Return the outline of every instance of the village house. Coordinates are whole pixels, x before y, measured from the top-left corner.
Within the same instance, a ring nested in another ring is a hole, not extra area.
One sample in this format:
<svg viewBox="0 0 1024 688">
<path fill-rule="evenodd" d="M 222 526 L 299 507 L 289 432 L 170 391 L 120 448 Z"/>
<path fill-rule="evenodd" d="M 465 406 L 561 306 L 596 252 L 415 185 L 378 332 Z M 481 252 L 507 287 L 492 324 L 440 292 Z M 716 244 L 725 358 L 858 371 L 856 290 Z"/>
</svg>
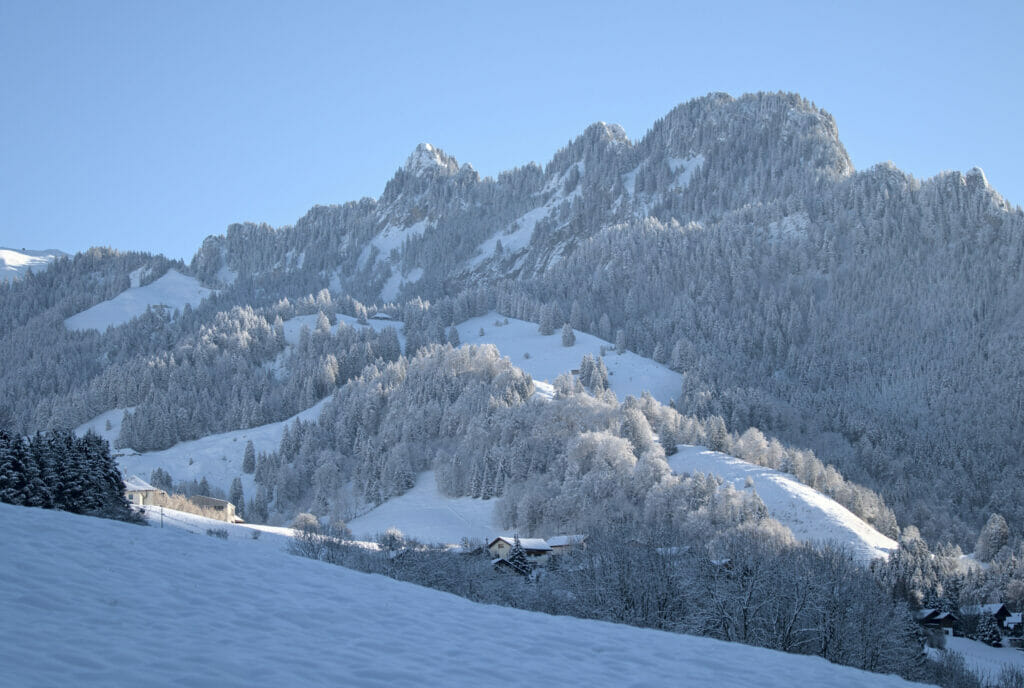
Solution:
<svg viewBox="0 0 1024 688">
<path fill-rule="evenodd" d="M 165 492 L 151 485 L 136 475 L 132 476 L 124 480 L 125 488 L 125 496 L 131 504 L 139 506 L 148 505 L 153 505 L 160 496 L 167 496 Z"/>
<path fill-rule="evenodd" d="M 541 564 L 546 562 L 552 553 L 552 548 L 543 538 L 519 538 L 520 545 L 523 549 L 528 561 L 535 564 Z M 507 560 L 515 542 L 515 537 L 500 536 L 491 541 L 487 548 L 495 559 Z"/>
<path fill-rule="evenodd" d="M 216 512 L 217 517 L 227 522 L 234 523 L 242 523 L 245 521 L 236 515 L 235 505 L 227 501 L 206 496 L 197 495 L 189 498 L 189 501 L 196 506 Z"/>
<path fill-rule="evenodd" d="M 941 629 L 943 633 L 948 636 L 955 635 L 954 629 L 959 623 L 959 618 L 951 612 L 945 612 L 938 609 L 930 608 L 916 611 L 914 615 L 915 620 L 921 625 L 926 628 L 932 628 Z"/>
<path fill-rule="evenodd" d="M 987 614 L 992 615 L 995 619 L 1001 631 L 1007 630 L 1006 622 L 1011 615 L 1005 604 L 999 603 L 990 603 L 992 604 L 974 605 L 961 607 L 961 616 L 981 616 Z"/>
</svg>

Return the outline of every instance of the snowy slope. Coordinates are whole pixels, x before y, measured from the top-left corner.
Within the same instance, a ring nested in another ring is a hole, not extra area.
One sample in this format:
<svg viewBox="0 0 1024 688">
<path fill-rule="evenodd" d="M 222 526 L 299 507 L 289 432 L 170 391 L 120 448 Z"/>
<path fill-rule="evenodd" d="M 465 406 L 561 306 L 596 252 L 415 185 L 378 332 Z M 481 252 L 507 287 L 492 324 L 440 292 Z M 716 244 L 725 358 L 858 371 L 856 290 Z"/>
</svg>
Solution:
<svg viewBox="0 0 1024 688">
<path fill-rule="evenodd" d="M 363 515 L 346 523 L 354 536 L 361 539 L 370 539 L 392 527 L 398 528 L 402 533 L 427 543 L 439 543 L 450 544 L 459 543 L 463 537 L 487 540 L 502 532 L 500 525 L 494 522 L 492 515 L 496 500 L 473 499 L 468 497 L 450 498 L 440 493 L 437 487 L 433 470 L 420 474 L 414 487 L 403 495 L 391 499 Z"/>
<path fill-rule="evenodd" d="M 65 326 L 72 330 L 82 330 L 95 329 L 103 332 L 109 327 L 123 324 L 144 313 L 149 306 L 167 308 L 171 310 L 181 309 L 187 304 L 195 306 L 213 292 L 201 286 L 195 278 L 186 276 L 175 270 L 171 269 L 163 276 L 146 286 L 134 286 L 138 282 L 133 279 L 133 286 L 109 300 L 98 304 L 65 320 Z"/>
<path fill-rule="evenodd" d="M 50 262 L 68 254 L 61 251 L 53 249 L 39 251 L 33 250 L 17 250 L 5 248 L 0 248 L 0 282 L 12 281 L 20 278 L 30 269 L 35 273 L 46 269 Z"/>
<path fill-rule="evenodd" d="M 135 407 L 130 407 L 126 409 L 114 409 L 103 413 L 77 427 L 74 434 L 81 435 L 85 435 L 90 430 L 104 439 L 110 444 L 113 449 L 116 440 L 120 433 L 125 412 L 134 410 Z M 110 425 L 110 430 L 106 429 L 108 422 Z"/>
<path fill-rule="evenodd" d="M 868 562 L 872 559 L 887 556 L 899 546 L 895 541 L 883 535 L 834 500 L 799 482 L 789 474 L 763 467 L 699 446 L 679 445 L 677 453 L 667 458 L 669 465 L 677 473 L 691 473 L 699 472 L 716 475 L 733 484 L 736 489 L 743 490 L 748 478 L 752 480 L 754 488 L 766 506 L 771 516 L 789 528 L 798 540 L 807 542 L 828 541 L 839 543 L 849 547 L 861 561 Z"/>
<path fill-rule="evenodd" d="M 443 593 L 290 555 L 241 540 L 225 540 L 168 529 L 148 528 L 55 512 L 0 504 L 0 526 L 4 531 L 4 555 L 0 560 L 0 664 L 5 685 L 148 686 L 481 686 L 493 681 L 498 660 L 502 685 L 693 686 L 780 688 L 798 685 L 884 688 L 913 685 L 896 678 L 830 665 L 827 661 L 701 638 L 477 604 Z"/>
<path fill-rule="evenodd" d="M 296 419 L 315 420 L 330 396 L 287 420 L 255 427 L 212 435 L 195 440 L 179 443 L 168 449 L 139 454 L 128 451 L 117 456 L 119 467 L 128 475 L 136 474 L 147 480 L 155 468 L 160 467 L 169 472 L 175 481 L 192 479 L 199 480 L 206 477 L 211 486 L 219 487 L 228 493 L 233 478 L 241 476 L 244 493 L 248 498 L 254 495 L 256 488 L 253 476 L 242 473 L 245 445 L 252 440 L 256 453 L 276 451 L 279 447 L 284 427 Z M 76 432 L 82 432 L 94 424 L 95 420 L 77 428 Z"/>
<path fill-rule="evenodd" d="M 981 678 L 996 678 L 1005 665 L 1010 665 L 1024 671 L 1024 652 L 1008 647 L 994 648 L 984 643 L 961 637 L 946 637 L 946 648 L 962 655 L 968 668 Z"/>
<path fill-rule="evenodd" d="M 681 376 L 665 366 L 631 352 L 615 354 L 613 345 L 595 336 L 575 331 L 576 341 L 572 347 L 562 347 L 560 327 L 553 335 L 544 336 L 539 333 L 537 324 L 508 317 L 508 325 L 496 326 L 495 321 L 503 322 L 505 318 L 494 311 L 486 315 L 470 319 L 457 326 L 461 344 L 493 344 L 518 367 L 531 375 L 536 380 L 551 382 L 559 375 L 578 368 L 585 353 L 599 356 L 602 345 L 609 351 L 603 360 L 609 372 L 609 385 L 621 401 L 628 395 L 639 397 L 643 391 L 650 391 L 654 398 L 666 404 L 679 395 L 682 383 Z M 478 336 L 481 328 L 485 331 L 483 336 Z"/>
</svg>

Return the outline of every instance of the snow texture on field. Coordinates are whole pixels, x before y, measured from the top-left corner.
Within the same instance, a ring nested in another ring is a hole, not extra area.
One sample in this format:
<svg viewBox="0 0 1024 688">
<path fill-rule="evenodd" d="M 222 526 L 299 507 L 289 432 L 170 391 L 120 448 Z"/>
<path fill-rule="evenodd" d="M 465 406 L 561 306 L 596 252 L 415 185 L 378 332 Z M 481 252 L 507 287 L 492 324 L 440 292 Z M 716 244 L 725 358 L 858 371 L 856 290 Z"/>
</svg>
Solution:
<svg viewBox="0 0 1024 688">
<path fill-rule="evenodd" d="M 391 499 L 347 524 L 356 538 L 370 539 L 392 527 L 398 528 L 402 533 L 426 543 L 457 544 L 464 537 L 485 540 L 489 540 L 501 532 L 500 526 L 493 521 L 492 513 L 497 500 L 474 499 L 467 497 L 451 498 L 444 495 L 437 488 L 434 472 L 429 471 L 420 474 L 414 487 L 403 495 Z"/>
<path fill-rule="evenodd" d="M 866 673 L 812 658 L 682 635 L 472 603 L 455 596 L 290 555 L 240 539 L 222 539 L 165 528 L 142 527 L 62 513 L 0 504 L 4 556 L 0 560 L 0 661 L 3 684 L 14 686 L 361 686 L 478 686 L 492 683 L 498 665 L 502 686 L 693 686 L 785 688 L 795 685 L 886 688 L 912 685 L 894 677 Z"/>
<path fill-rule="evenodd" d="M 69 329 L 78 331 L 93 329 L 103 332 L 109 327 L 121 325 L 143 314 L 149 306 L 167 308 L 171 310 L 184 308 L 186 304 L 195 306 L 212 293 L 211 289 L 203 288 L 195 278 L 186 276 L 175 270 L 171 269 L 163 276 L 146 286 L 130 288 L 111 299 L 98 304 L 65 320 L 65 326 Z"/>
<path fill-rule="evenodd" d="M 159 467 L 169 472 L 174 481 L 206 478 L 211 486 L 221 488 L 227 493 L 234 478 L 241 477 L 244 493 L 248 499 L 257 493 L 253 475 L 244 474 L 242 470 L 245 446 L 251 439 L 256 453 L 278 451 L 284 427 L 298 419 L 308 421 L 317 419 L 323 407 L 331 397 L 327 397 L 311 407 L 286 420 L 251 428 L 210 435 L 199 439 L 179 443 L 168 449 L 138 454 L 128 450 L 117 455 L 117 461 L 122 471 L 128 475 L 136 474 L 147 480 L 154 469 Z M 79 428 L 79 430 L 95 423 L 95 419 Z"/>
<path fill-rule="evenodd" d="M 858 559 L 866 563 L 875 558 L 886 557 L 899 546 L 895 541 L 883 535 L 833 499 L 799 482 L 792 475 L 753 464 L 734 457 L 699 446 L 679 445 L 677 453 L 667 458 L 669 465 L 677 473 L 693 474 L 697 472 L 716 475 L 731 483 L 738 490 L 751 489 L 745 487 L 748 478 L 752 480 L 754 489 L 763 501 L 771 516 L 789 528 L 798 540 L 806 542 L 835 542 L 850 548 Z"/>
<path fill-rule="evenodd" d="M 495 326 L 495 321 L 502 322 L 506 319 L 495 312 L 471 319 L 457 326 L 461 344 L 493 344 L 518 367 L 528 373 L 536 380 L 551 382 L 559 375 L 578 368 L 585 353 L 599 356 L 602 345 L 609 351 L 603 359 L 609 373 L 610 387 L 621 401 L 628 395 L 639 397 L 646 390 L 656 399 L 666 404 L 680 393 L 682 382 L 681 376 L 665 366 L 631 352 L 616 354 L 613 345 L 595 336 L 579 331 L 575 332 L 576 341 L 572 347 L 563 347 L 561 341 L 561 329 L 557 328 L 554 334 L 546 336 L 539 334 L 537 324 L 510 318 L 507 325 Z M 483 336 L 478 335 L 481 328 L 485 331 Z"/>
<path fill-rule="evenodd" d="M 1024 652 L 1007 646 L 1000 648 L 994 648 L 984 643 L 961 637 L 950 637 L 946 636 L 946 648 L 962 655 L 968 668 L 982 679 L 990 678 L 995 680 L 1005 665 L 1011 665 L 1024 671 Z M 935 651 L 929 649 L 929 653 L 934 655 Z"/>
<path fill-rule="evenodd" d="M 282 551 L 287 549 L 296 534 L 292 528 L 247 523 L 236 524 L 157 506 L 138 507 L 148 523 L 155 528 L 175 529 L 194 534 L 206 534 L 208 530 L 222 531 L 226 535 L 226 539 L 239 540 L 249 543 L 256 543 L 262 547 L 269 547 Z"/>
<path fill-rule="evenodd" d="M 68 254 L 54 249 L 40 251 L 28 250 L 16 250 L 4 248 L 0 248 L 0 282 L 12 281 L 20 278 L 30 269 L 34 272 L 45 270 L 52 261 Z"/>
</svg>

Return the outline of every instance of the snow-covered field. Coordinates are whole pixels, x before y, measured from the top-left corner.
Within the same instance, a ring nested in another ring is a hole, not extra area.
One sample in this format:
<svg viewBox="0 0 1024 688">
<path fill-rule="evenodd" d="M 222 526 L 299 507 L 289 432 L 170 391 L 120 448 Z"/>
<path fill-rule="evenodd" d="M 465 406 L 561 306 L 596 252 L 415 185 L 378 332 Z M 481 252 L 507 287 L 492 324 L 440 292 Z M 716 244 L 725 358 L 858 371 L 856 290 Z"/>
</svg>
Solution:
<svg viewBox="0 0 1024 688">
<path fill-rule="evenodd" d="M 716 475 L 731 483 L 738 490 L 744 490 L 748 477 L 752 482 L 755 490 L 765 504 L 771 516 L 789 528 L 798 540 L 807 542 L 828 541 L 839 543 L 850 548 L 860 560 L 867 562 L 877 557 L 886 557 L 899 546 L 895 541 L 883 535 L 833 499 L 799 482 L 792 475 L 760 466 L 699 446 L 679 445 L 677 453 L 668 458 L 669 465 L 677 473 L 702 473 Z"/>
<path fill-rule="evenodd" d="M 420 474 L 414 487 L 403 495 L 391 499 L 347 524 L 355 537 L 368 540 L 392 527 L 398 528 L 402 533 L 427 543 L 458 544 L 463 537 L 487 540 L 504 533 L 493 520 L 492 515 L 496 500 L 475 499 L 467 497 L 449 499 L 438 491 L 433 470 Z"/>
<path fill-rule="evenodd" d="M 137 286 L 137 278 L 132 279 L 133 286 L 113 298 L 98 304 L 65 320 L 65 325 L 68 329 L 81 331 L 91 329 L 104 331 L 109 327 L 123 324 L 144 313 L 149 306 L 158 307 L 165 307 L 171 310 L 184 308 L 187 303 L 194 307 L 213 292 L 209 289 L 202 287 L 195 278 L 186 276 L 171 268 L 165 275 L 145 286 Z"/>
<path fill-rule="evenodd" d="M 256 488 L 253 476 L 242 472 L 245 446 L 251 439 L 256 453 L 276 451 L 279 447 L 285 426 L 297 419 L 307 421 L 317 419 L 329 396 L 313 406 L 286 420 L 252 428 L 211 435 L 195 440 L 179 443 L 168 449 L 140 454 L 129 452 L 120 453 L 117 457 L 120 468 L 128 475 L 137 474 L 147 481 L 153 469 L 160 467 L 169 472 L 175 481 L 207 478 L 210 485 L 228 491 L 233 478 L 241 476 L 244 493 L 248 498 L 255 494 Z M 96 422 L 91 421 L 75 430 L 80 433 Z"/>
<path fill-rule="evenodd" d="M 541 336 L 535 323 L 509 318 L 507 325 L 495 326 L 495 322 L 502 322 L 506 319 L 495 312 L 470 319 L 457 326 L 461 344 L 493 344 L 518 367 L 528 373 L 536 380 L 551 382 L 559 375 L 578 368 L 585 353 L 599 356 L 602 345 L 609 351 L 603 359 L 609 373 L 609 386 L 621 401 L 628 395 L 639 396 L 646 390 L 656 399 L 666 404 L 681 393 L 682 376 L 665 366 L 631 352 L 616 354 L 612 344 L 593 335 L 577 331 L 575 345 L 563 348 L 561 341 L 561 327 L 553 335 Z M 481 328 L 485 331 L 483 336 L 478 335 Z"/>
<path fill-rule="evenodd" d="M 1011 665 L 1024 670 L 1024 652 L 1010 647 L 994 648 L 984 643 L 961 637 L 946 637 L 947 649 L 961 654 L 968 668 L 981 678 L 987 678 L 996 679 L 1005 665 Z"/>
<path fill-rule="evenodd" d="M 40 251 L 30 250 L 17 250 L 5 248 L 0 248 L 0 282 L 12 281 L 20 278 L 30 269 L 35 273 L 46 269 L 51 261 L 68 254 L 54 249 Z"/>
<path fill-rule="evenodd" d="M 62 513 L 0 504 L 0 526 L 4 533 L 0 572 L 0 682 L 12 686 L 320 686 L 412 686 L 549 685 L 602 687 L 679 685 L 728 687 L 785 688 L 795 685 L 883 688 L 912 685 L 894 677 L 866 673 L 811 658 L 701 638 L 472 603 L 455 596 L 298 557 L 242 539 L 221 539 L 168 528 L 141 527 Z"/>
</svg>

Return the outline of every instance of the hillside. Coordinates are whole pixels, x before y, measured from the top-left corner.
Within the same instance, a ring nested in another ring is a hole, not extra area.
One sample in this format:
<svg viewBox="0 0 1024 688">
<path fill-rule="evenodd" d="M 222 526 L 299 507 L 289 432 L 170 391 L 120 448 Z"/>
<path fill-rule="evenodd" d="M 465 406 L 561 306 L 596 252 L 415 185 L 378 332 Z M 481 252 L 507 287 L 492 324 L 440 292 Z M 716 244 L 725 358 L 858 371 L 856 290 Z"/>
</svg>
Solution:
<svg viewBox="0 0 1024 688">
<path fill-rule="evenodd" d="M 880 688 L 912 685 L 899 679 L 840 667 L 821 660 L 706 639 L 475 604 L 453 596 L 296 557 L 244 540 L 224 540 L 168 529 L 148 528 L 0 504 L 0 521 L 5 531 L 5 555 L 0 562 L 0 583 L 8 595 L 0 628 L 0 654 L 5 680 L 13 685 L 144 685 L 247 686 L 256 684 L 351 685 L 370 686 L 475 685 L 493 673 L 496 661 L 514 669 L 502 672 L 502 683 L 509 685 L 676 686 L 683 676 L 688 685 L 782 687 L 801 684 Z"/>
<path fill-rule="evenodd" d="M 866 563 L 876 558 L 885 558 L 897 549 L 899 543 L 883 535 L 845 508 L 827 496 L 797 481 L 792 475 L 756 465 L 728 455 L 693 446 L 679 446 L 677 452 L 667 460 L 674 471 L 690 473 L 700 472 L 717 476 L 732 484 L 737 490 L 754 489 L 767 508 L 770 515 L 788 528 L 798 540 L 806 542 L 831 542 L 850 548 L 858 559 Z"/>
<path fill-rule="evenodd" d="M 39 272 L 45 270 L 50 262 L 68 254 L 55 249 L 45 250 L 18 250 L 0 247 L 0 282 L 11 281 L 21 278 L 28 270 Z"/>
<path fill-rule="evenodd" d="M 144 268 L 131 273 L 130 287 L 112 299 L 100 303 L 65 320 L 66 328 L 73 330 L 85 330 L 92 329 L 103 331 L 110 327 L 121 325 L 146 312 L 147 308 L 165 309 L 171 312 L 182 309 L 186 304 L 195 306 L 212 293 L 209 289 L 203 288 L 195 278 L 184 275 L 173 269 L 169 270 L 162 276 L 145 286 L 141 285 L 141 279 Z"/>
</svg>

